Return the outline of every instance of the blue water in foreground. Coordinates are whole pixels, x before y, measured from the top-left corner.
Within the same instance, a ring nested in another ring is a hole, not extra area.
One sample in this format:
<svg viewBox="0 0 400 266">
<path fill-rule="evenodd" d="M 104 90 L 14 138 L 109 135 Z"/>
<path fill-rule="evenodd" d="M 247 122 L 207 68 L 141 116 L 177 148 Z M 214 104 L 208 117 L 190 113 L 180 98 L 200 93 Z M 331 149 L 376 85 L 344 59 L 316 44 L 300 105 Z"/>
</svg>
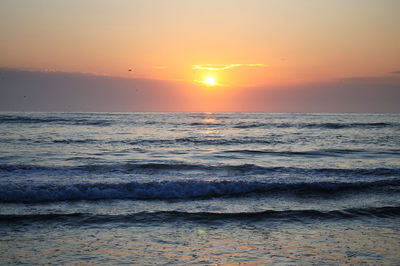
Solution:
<svg viewBox="0 0 400 266">
<path fill-rule="evenodd" d="M 0 113 L 0 264 L 45 264 L 104 264 L 133 263 L 145 265 L 160 264 L 264 264 L 273 263 L 296 264 L 361 264 L 400 264 L 400 114 L 394 114 L 191 113 Z"/>
</svg>

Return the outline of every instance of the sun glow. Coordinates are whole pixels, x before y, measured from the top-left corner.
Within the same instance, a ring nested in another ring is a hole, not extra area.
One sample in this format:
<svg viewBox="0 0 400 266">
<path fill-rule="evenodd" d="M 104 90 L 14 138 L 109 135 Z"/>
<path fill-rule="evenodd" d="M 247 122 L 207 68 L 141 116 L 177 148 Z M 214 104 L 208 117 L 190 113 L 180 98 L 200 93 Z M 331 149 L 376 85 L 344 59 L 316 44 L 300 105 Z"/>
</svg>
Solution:
<svg viewBox="0 0 400 266">
<path fill-rule="evenodd" d="M 207 76 L 204 81 L 204 83 L 208 85 L 208 86 L 212 86 L 216 85 L 215 79 L 213 77 L 209 76 Z"/>
</svg>

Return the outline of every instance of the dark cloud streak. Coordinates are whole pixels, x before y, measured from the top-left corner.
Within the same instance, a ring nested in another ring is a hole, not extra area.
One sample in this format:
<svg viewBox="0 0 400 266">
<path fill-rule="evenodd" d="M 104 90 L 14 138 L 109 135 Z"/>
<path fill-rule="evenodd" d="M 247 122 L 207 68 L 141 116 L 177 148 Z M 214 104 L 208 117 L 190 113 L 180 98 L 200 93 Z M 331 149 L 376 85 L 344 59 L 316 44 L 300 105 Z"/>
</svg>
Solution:
<svg viewBox="0 0 400 266">
<path fill-rule="evenodd" d="M 330 82 L 304 85 L 264 89 L 266 88 L 251 88 L 242 100 L 244 104 L 248 103 L 252 103 L 255 110 L 259 110 L 268 109 L 268 111 L 286 112 L 400 112 L 400 77 L 359 77 L 355 78 L 346 78 Z"/>
<path fill-rule="evenodd" d="M 42 72 L 2 69 L 0 70 L 0 110 L 25 111 L 127 111 L 166 110 L 174 107 L 183 108 L 182 103 L 176 100 L 183 98 L 179 93 L 177 84 L 163 81 L 142 79 L 133 79 L 92 75 L 88 74 L 56 72 Z"/>
</svg>

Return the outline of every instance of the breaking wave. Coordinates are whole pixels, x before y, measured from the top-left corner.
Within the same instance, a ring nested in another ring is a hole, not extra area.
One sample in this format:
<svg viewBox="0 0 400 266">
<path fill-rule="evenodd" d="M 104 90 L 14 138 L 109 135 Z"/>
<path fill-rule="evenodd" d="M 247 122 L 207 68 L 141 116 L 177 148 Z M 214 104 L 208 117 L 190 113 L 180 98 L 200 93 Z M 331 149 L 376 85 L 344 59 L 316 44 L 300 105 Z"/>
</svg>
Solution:
<svg viewBox="0 0 400 266">
<path fill-rule="evenodd" d="M 398 124 L 394 123 L 379 122 L 369 123 L 274 123 L 246 122 L 242 122 L 235 125 L 234 124 L 234 128 L 244 129 L 253 128 L 297 128 L 302 129 L 300 128 L 321 129 L 336 129 L 357 128 L 382 128 L 387 127 L 398 126 Z"/>
<path fill-rule="evenodd" d="M 88 183 L 65 185 L 50 184 L 33 186 L 27 185 L 8 185 L 0 187 L 0 202 L 26 202 L 30 203 L 41 202 L 64 201 L 87 200 L 129 199 L 136 200 L 158 200 L 208 198 L 219 197 L 236 197 L 251 196 L 251 194 L 268 194 L 285 193 L 298 196 L 318 195 L 362 192 L 372 188 L 375 192 L 381 190 L 387 193 L 394 192 L 399 192 L 400 180 L 382 180 L 371 182 L 355 182 L 351 183 L 339 182 L 285 183 L 271 183 L 236 181 L 176 181 L 154 182 L 142 183 L 138 182 L 118 183 Z"/>
<path fill-rule="evenodd" d="M 282 211 L 269 210 L 258 212 L 223 213 L 207 212 L 196 212 L 170 211 L 146 212 L 140 212 L 131 214 L 109 215 L 98 215 L 83 213 L 59 214 L 37 214 L 15 215 L 0 215 L 0 224 L 14 223 L 41 222 L 66 222 L 70 225 L 76 224 L 78 226 L 82 226 L 82 224 L 123 223 L 149 223 L 182 222 L 182 221 L 203 223 L 216 222 L 254 221 L 271 220 L 277 219 L 280 220 L 294 220 L 317 219 L 321 220 L 338 219 L 354 219 L 367 217 L 390 218 L 400 216 L 400 207 L 392 206 L 387 206 L 383 207 L 357 208 L 338 210 L 325 211 L 311 210 L 280 210 Z"/>
<path fill-rule="evenodd" d="M 368 176 L 393 176 L 395 177 L 400 175 L 400 169 L 396 168 L 355 168 L 351 169 L 341 168 L 307 168 L 285 167 L 266 167 L 253 164 L 230 165 L 224 164 L 216 165 L 196 164 L 176 162 L 166 163 L 148 163 L 122 162 L 124 163 L 102 164 L 93 163 L 73 166 L 44 166 L 24 164 L 20 164 L 10 165 L 6 164 L 0 165 L 0 172 L 23 172 L 26 174 L 38 172 L 52 174 L 59 174 L 63 172 L 97 173 L 100 174 L 116 173 L 131 174 L 129 173 L 139 174 L 171 172 L 196 171 L 218 173 L 228 172 L 233 174 L 248 175 L 259 174 L 266 175 L 275 173 L 279 174 L 310 175 L 315 176 L 322 175 L 347 176 L 351 177 Z"/>
</svg>

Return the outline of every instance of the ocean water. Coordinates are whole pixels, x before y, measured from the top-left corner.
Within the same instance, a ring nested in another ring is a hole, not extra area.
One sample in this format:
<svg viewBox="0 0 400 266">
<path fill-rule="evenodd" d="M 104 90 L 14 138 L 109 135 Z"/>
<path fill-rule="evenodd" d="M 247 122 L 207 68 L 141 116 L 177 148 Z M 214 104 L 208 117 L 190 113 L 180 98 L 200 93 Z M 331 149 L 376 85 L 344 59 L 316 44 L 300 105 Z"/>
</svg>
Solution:
<svg viewBox="0 0 400 266">
<path fill-rule="evenodd" d="M 164 264 L 188 265 L 241 264 L 261 265 L 273 263 L 290 264 L 400 264 L 400 114 L 218 113 L 4 113 L 0 114 L 0 264 L 115 264 L 124 263 L 145 265 Z"/>
</svg>

